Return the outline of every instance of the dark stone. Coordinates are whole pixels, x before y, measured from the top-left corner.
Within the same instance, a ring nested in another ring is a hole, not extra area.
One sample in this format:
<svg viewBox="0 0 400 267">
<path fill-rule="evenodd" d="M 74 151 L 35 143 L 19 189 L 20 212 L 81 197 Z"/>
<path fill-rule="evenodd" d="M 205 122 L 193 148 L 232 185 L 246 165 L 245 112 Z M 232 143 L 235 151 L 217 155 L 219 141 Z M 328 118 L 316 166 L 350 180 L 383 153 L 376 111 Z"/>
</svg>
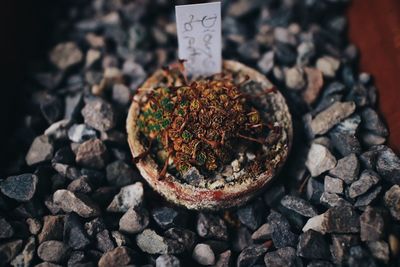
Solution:
<svg viewBox="0 0 400 267">
<path fill-rule="evenodd" d="M 385 137 L 388 136 L 389 133 L 387 128 L 383 122 L 380 118 L 376 111 L 370 108 L 365 108 L 361 113 L 362 120 L 362 124 L 363 128 L 367 129 L 377 135 Z"/>
<path fill-rule="evenodd" d="M 181 244 L 182 244 L 186 251 L 191 251 L 193 247 L 196 240 L 196 234 L 193 232 L 189 230 L 180 228 L 171 228 L 164 232 L 165 237 L 175 240 Z"/>
<path fill-rule="evenodd" d="M 46 94 L 43 98 L 40 104 L 40 108 L 43 116 L 47 121 L 50 125 L 51 124 L 62 118 L 63 106 L 63 104 L 59 98 L 53 95 Z"/>
<path fill-rule="evenodd" d="M 64 164 L 71 165 L 75 163 L 75 156 L 71 149 L 68 147 L 65 147 L 58 149 L 54 155 L 53 159 L 50 161 L 54 164 L 55 163 L 59 163 Z"/>
<path fill-rule="evenodd" d="M 104 100 L 100 98 L 94 98 L 86 101 L 86 105 L 84 107 L 81 112 L 83 117 L 86 124 L 100 131 L 107 131 L 113 128 L 116 124 L 115 117 L 115 113 L 112 106 Z"/>
<path fill-rule="evenodd" d="M 382 186 L 377 186 L 363 195 L 359 196 L 354 204 L 355 207 L 363 207 L 371 204 L 377 197 L 380 193 L 382 189 Z"/>
<path fill-rule="evenodd" d="M 314 260 L 310 262 L 307 266 L 308 267 L 334 267 L 334 263 L 333 265 L 332 263 L 328 261 L 318 260 Z"/>
<path fill-rule="evenodd" d="M 67 263 L 68 267 L 77 266 L 81 266 L 81 264 L 86 260 L 85 253 L 83 251 L 79 251 L 80 250 L 76 251 L 72 251 L 70 255 Z"/>
<path fill-rule="evenodd" d="M 384 200 L 386 206 L 389 210 L 391 214 L 396 220 L 400 220 L 400 204 L 399 206 L 400 200 L 400 186 L 398 185 L 394 185 L 385 193 Z"/>
<path fill-rule="evenodd" d="M 268 248 L 264 245 L 252 245 L 242 250 L 238 257 L 236 266 L 239 267 L 243 267 L 252 266 L 267 252 Z"/>
<path fill-rule="evenodd" d="M 44 162 L 51 160 L 53 155 L 54 149 L 52 140 L 47 136 L 46 135 L 43 135 L 36 137 L 33 141 L 27 154 L 25 158 L 26 162 L 29 166 Z"/>
<path fill-rule="evenodd" d="M 294 196 L 290 195 L 286 195 L 281 199 L 280 204 L 285 208 L 291 211 L 307 218 L 316 216 L 317 212 L 315 208 L 309 203 L 305 200 L 301 198 Z"/>
<path fill-rule="evenodd" d="M 92 191 L 92 187 L 89 181 L 89 178 L 85 176 L 84 176 L 80 178 L 72 181 L 68 186 L 67 189 L 72 192 L 85 194 L 93 192 Z"/>
<path fill-rule="evenodd" d="M 296 49 L 291 45 L 282 43 L 278 43 L 274 48 L 274 53 L 276 61 L 283 65 L 289 66 L 293 65 L 296 61 L 297 55 Z"/>
<path fill-rule="evenodd" d="M 271 238 L 275 247 L 277 248 L 281 248 L 289 246 L 296 246 L 297 242 L 298 236 L 291 231 L 289 222 L 288 222 L 286 218 L 284 217 L 279 213 L 273 210 L 272 210 L 268 217 L 268 221 L 272 228 L 272 231 Z"/>
<path fill-rule="evenodd" d="M 117 186 L 119 187 L 128 185 L 133 183 L 138 180 L 139 176 L 138 172 L 133 170 L 129 165 L 122 161 L 118 160 L 111 163 L 107 165 L 106 170 L 106 174 L 107 180 L 110 185 Z"/>
<path fill-rule="evenodd" d="M 85 167 L 97 169 L 101 169 L 105 166 L 108 159 L 108 155 L 107 148 L 101 140 L 97 139 L 91 139 L 86 141 L 80 145 L 76 154 L 76 162 L 80 165 Z"/>
<path fill-rule="evenodd" d="M 96 248 L 105 253 L 106 252 L 113 250 L 115 247 L 114 243 L 111 238 L 110 235 L 109 231 L 106 229 L 96 234 Z"/>
<path fill-rule="evenodd" d="M 24 266 L 31 266 L 33 260 L 35 256 L 36 248 L 36 243 L 35 238 L 36 237 L 32 236 L 28 238 L 28 239 L 23 250 L 11 261 L 11 265 L 15 267 Z"/>
<path fill-rule="evenodd" d="M 67 95 L 65 98 L 65 102 L 64 107 L 65 105 L 64 117 L 65 119 L 69 119 L 76 118 L 79 114 L 79 112 L 83 104 L 83 100 L 82 93 L 75 93 L 77 94 Z"/>
<path fill-rule="evenodd" d="M 38 183 L 38 177 L 33 174 L 28 173 L 15 176 L 11 176 L 4 180 L 0 181 L 0 188 L 2 193 L 7 196 L 18 201 L 29 201 L 34 195 L 36 191 L 36 187 Z"/>
<path fill-rule="evenodd" d="M 381 177 L 394 184 L 396 184 L 400 185 L 400 159 L 390 148 L 384 147 L 377 158 L 376 167 L 377 172 L 381 175 Z"/>
<path fill-rule="evenodd" d="M 350 248 L 349 252 L 349 256 L 347 260 L 347 266 L 352 267 L 359 267 L 366 266 L 373 267 L 378 266 L 368 251 L 366 251 L 363 247 L 359 246 L 355 246 Z"/>
<path fill-rule="evenodd" d="M 374 258 L 383 262 L 386 264 L 387 264 L 390 259 L 390 257 L 389 246 L 387 242 L 383 241 L 369 241 L 371 242 L 367 242 L 367 245 L 372 254 Z"/>
<path fill-rule="evenodd" d="M 261 224 L 263 219 L 263 212 L 261 211 L 265 210 L 265 208 L 261 200 L 259 199 L 258 199 L 237 210 L 237 214 L 239 221 L 250 229 L 253 230 L 257 229 Z"/>
<path fill-rule="evenodd" d="M 360 232 L 361 240 L 364 241 L 377 241 L 383 238 L 385 233 L 385 222 L 383 217 L 380 211 L 375 208 L 368 206 L 365 211 L 364 211 L 360 217 Z"/>
<path fill-rule="evenodd" d="M 278 249 L 275 251 L 266 253 L 264 257 L 264 262 L 266 266 L 271 267 L 282 267 L 286 266 L 299 267 L 303 267 L 301 259 L 296 256 L 296 249 L 295 249 L 291 247 L 285 247 Z"/>
<path fill-rule="evenodd" d="M 283 185 L 281 184 L 277 184 L 267 189 L 263 196 L 265 202 L 267 206 L 272 207 L 273 207 L 279 203 L 281 199 L 285 194 L 285 189 Z"/>
<path fill-rule="evenodd" d="M 72 248 L 76 250 L 82 249 L 86 247 L 86 246 L 90 244 L 90 241 L 87 235 L 82 223 L 77 215 L 73 213 L 72 213 L 65 216 L 64 232 L 63 237 L 64 235 L 64 242 L 65 242 Z"/>
<path fill-rule="evenodd" d="M 95 237 L 98 233 L 106 229 L 106 226 L 103 220 L 104 219 L 102 219 L 98 217 L 88 222 L 86 222 L 84 227 L 87 233 L 91 238 Z"/>
<path fill-rule="evenodd" d="M 353 207 L 348 205 L 343 206 L 337 206 L 329 209 L 326 214 L 327 218 L 326 225 L 327 223 L 327 233 L 357 233 L 360 231 L 360 227 L 359 216 Z"/>
<path fill-rule="evenodd" d="M 163 229 L 167 229 L 173 227 L 184 227 L 186 224 L 187 218 L 187 214 L 180 210 L 175 209 L 168 207 L 160 207 L 152 210 L 152 216 L 156 223 Z"/>
<path fill-rule="evenodd" d="M 359 237 L 358 235 L 340 234 L 333 234 L 332 237 L 332 244 L 330 248 L 332 256 L 332 258 L 335 264 L 341 265 L 346 260 L 349 255 L 349 251 L 351 247 L 360 243 Z"/>
<path fill-rule="evenodd" d="M 260 48 L 258 43 L 254 40 L 250 40 L 241 44 L 238 48 L 238 53 L 246 60 L 256 60 L 260 58 Z"/>
<path fill-rule="evenodd" d="M 242 251 L 245 248 L 253 244 L 253 239 L 252 241 L 251 235 L 248 229 L 244 227 L 239 227 L 235 232 L 233 236 L 232 245 L 232 247 L 233 251 L 238 252 Z"/>
<path fill-rule="evenodd" d="M 98 263 L 99 267 L 120 266 L 126 266 L 132 263 L 133 259 L 133 252 L 130 248 L 124 247 L 118 247 L 114 249 L 104 254 L 103 254 Z"/>
<path fill-rule="evenodd" d="M 226 240 L 228 239 L 228 235 L 227 228 L 224 221 L 220 218 L 218 216 L 211 214 L 201 213 L 198 215 L 197 222 L 197 232 L 200 237 L 207 238 L 211 238 L 219 240 Z"/>
<path fill-rule="evenodd" d="M 230 250 L 226 250 L 226 251 L 220 254 L 219 255 L 215 264 L 215 267 L 229 267 L 231 262 L 231 254 L 232 254 Z"/>
<path fill-rule="evenodd" d="M 319 203 L 321 196 L 324 190 L 324 184 L 314 178 L 310 178 L 307 183 L 306 194 L 307 195 L 307 199 L 313 203 Z"/>
<path fill-rule="evenodd" d="M 0 239 L 3 239 L 12 237 L 14 233 L 14 230 L 12 226 L 4 218 L 0 217 Z"/>
<path fill-rule="evenodd" d="M 297 255 L 309 259 L 330 259 L 330 253 L 328 244 L 324 237 L 321 233 L 311 230 L 309 230 L 304 233 L 300 235 L 299 240 L 297 247 Z"/>
<path fill-rule="evenodd" d="M 5 242 L 0 244 L 0 266 L 7 266 L 7 265 L 10 261 L 16 257 L 21 250 L 23 242 L 22 240 L 12 240 L 14 241 Z"/>
<path fill-rule="evenodd" d="M 44 242 L 38 247 L 37 252 L 38 257 L 44 261 L 52 262 L 56 263 L 60 263 L 65 259 L 66 259 L 68 251 L 68 246 L 64 243 L 60 241 L 56 241 L 52 240 L 50 241 L 46 241 Z"/>
<path fill-rule="evenodd" d="M 328 172 L 333 176 L 341 179 L 347 184 L 349 184 L 353 182 L 358 178 L 359 168 L 359 162 L 356 155 L 354 154 L 349 154 L 349 155 L 342 158 L 338 160 L 337 166 Z"/>
<path fill-rule="evenodd" d="M 252 234 L 251 238 L 255 241 L 263 241 L 271 239 L 271 237 L 273 230 L 271 224 L 267 223 L 266 223 L 262 225 Z"/>
<path fill-rule="evenodd" d="M 64 225 L 64 216 L 60 215 L 54 215 L 56 216 L 49 215 L 45 216 L 41 233 L 38 235 L 38 239 L 39 243 L 43 243 L 44 241 L 55 240 L 59 240 L 61 241 L 63 237 Z"/>
<path fill-rule="evenodd" d="M 351 184 L 348 191 L 348 195 L 352 198 L 358 197 L 359 196 L 365 193 L 372 187 L 377 184 L 380 180 L 380 178 L 378 174 L 373 171 L 369 170 L 364 170 L 361 174 L 359 179 Z"/>
</svg>

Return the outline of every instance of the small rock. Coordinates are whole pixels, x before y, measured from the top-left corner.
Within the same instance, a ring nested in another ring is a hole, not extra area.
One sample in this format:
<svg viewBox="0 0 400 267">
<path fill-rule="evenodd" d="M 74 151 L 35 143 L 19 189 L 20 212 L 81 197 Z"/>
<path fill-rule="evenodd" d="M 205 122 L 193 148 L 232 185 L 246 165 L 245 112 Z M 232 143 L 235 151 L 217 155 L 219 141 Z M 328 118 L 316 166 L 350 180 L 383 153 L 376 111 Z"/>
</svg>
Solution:
<svg viewBox="0 0 400 267">
<path fill-rule="evenodd" d="M 113 86 L 112 93 L 112 97 L 113 101 L 120 105 L 124 106 L 128 105 L 131 101 L 131 94 L 129 90 L 129 88 L 122 84 L 116 84 Z"/>
<path fill-rule="evenodd" d="M 304 88 L 306 84 L 305 74 L 303 69 L 298 67 L 292 67 L 294 68 L 285 69 L 284 73 L 285 77 L 285 85 L 290 89 L 296 90 L 300 90 Z"/>
<path fill-rule="evenodd" d="M 296 249 L 295 249 L 291 247 L 285 247 L 279 249 L 275 251 L 266 253 L 264 257 L 264 262 L 266 266 L 271 267 L 282 267 L 289 266 L 298 267 L 302 266 L 302 264 L 301 259 L 296 256 Z"/>
<path fill-rule="evenodd" d="M 297 243 L 297 239 L 298 239 L 297 235 L 290 231 L 290 225 L 286 218 L 284 217 L 279 213 L 273 210 L 272 210 L 270 214 L 268 216 L 268 222 L 271 226 L 273 231 L 272 230 L 271 238 L 276 248 L 280 248 L 288 246 L 295 246 Z"/>
<path fill-rule="evenodd" d="M 307 195 L 307 199 L 313 203 L 319 203 L 321 196 L 324 190 L 324 184 L 314 178 L 310 178 L 307 183 L 306 194 Z"/>
<path fill-rule="evenodd" d="M 371 242 L 367 242 L 367 245 L 372 254 L 373 257 L 387 264 L 390 258 L 389 246 L 387 242 L 383 241 L 369 241 Z"/>
<path fill-rule="evenodd" d="M 90 244 L 90 241 L 87 235 L 82 223 L 77 215 L 72 213 L 65 216 L 64 233 L 64 237 L 63 241 L 67 243 L 69 247 L 71 247 L 76 250 L 82 249 L 86 247 L 86 246 Z"/>
<path fill-rule="evenodd" d="M 76 194 L 67 190 L 61 189 L 56 191 L 53 195 L 53 200 L 56 205 L 60 207 L 63 211 L 67 213 L 74 212 L 80 216 L 86 218 L 98 216 L 100 214 L 100 210 L 98 206 L 90 199 L 86 196 L 82 194 Z"/>
<path fill-rule="evenodd" d="M 34 266 L 37 267 L 62 267 L 61 265 L 55 264 L 48 262 L 43 262 Z"/>
<path fill-rule="evenodd" d="M 38 178 L 35 174 L 26 173 L 28 174 L 23 174 L 15 176 L 11 176 L 4 180 L 0 180 L 0 188 L 2 193 L 7 196 L 18 201 L 29 201 L 34 195 L 36 191 L 36 187 L 38 182 Z"/>
<path fill-rule="evenodd" d="M 86 54 L 86 58 L 85 65 L 86 68 L 89 68 L 94 64 L 100 60 L 101 56 L 101 52 L 99 50 L 93 49 L 89 49 Z"/>
<path fill-rule="evenodd" d="M 368 206 L 361 216 L 360 217 L 360 232 L 361 240 L 364 241 L 377 241 L 383 238 L 385 233 L 385 222 L 383 218 L 381 213 L 375 208 Z"/>
<path fill-rule="evenodd" d="M 220 254 L 219 255 L 217 260 L 214 266 L 217 267 L 228 267 L 230 266 L 231 258 L 231 254 L 232 254 L 230 250 L 226 250 L 226 251 Z"/>
<path fill-rule="evenodd" d="M 326 216 L 326 227 L 328 233 L 358 233 L 360 230 L 360 225 L 359 216 L 353 207 L 347 205 L 344 206 L 339 206 L 328 209 Z"/>
<path fill-rule="evenodd" d="M 182 175 L 182 179 L 188 183 L 192 185 L 196 185 L 200 183 L 200 182 L 204 180 L 204 176 L 201 174 L 200 173 L 198 169 L 194 167 L 191 167 L 189 170 Z"/>
<path fill-rule="evenodd" d="M 178 258 L 172 255 L 164 254 L 165 255 L 160 255 L 156 260 L 156 267 L 181 267 L 180 262 Z"/>
<path fill-rule="evenodd" d="M 111 238 L 109 231 L 106 229 L 104 229 L 96 234 L 96 240 L 95 242 L 96 248 L 104 253 L 108 252 L 114 249 L 115 247 L 115 246 Z"/>
<path fill-rule="evenodd" d="M 75 124 L 71 126 L 68 131 L 68 136 L 69 138 L 72 142 L 81 143 L 88 140 L 92 138 L 96 138 L 97 136 L 97 134 L 95 130 L 85 124 Z"/>
<path fill-rule="evenodd" d="M 265 254 L 268 249 L 264 244 L 262 245 L 253 245 L 246 248 L 240 253 L 237 259 L 237 263 L 236 266 L 239 267 L 243 267 L 252 266 Z"/>
<path fill-rule="evenodd" d="M 72 192 L 77 193 L 87 194 L 92 192 L 92 187 L 90 183 L 89 182 L 89 178 L 85 176 L 82 176 L 81 178 L 74 180 L 68 185 L 67 189 Z"/>
<path fill-rule="evenodd" d="M 262 73 L 267 74 L 271 71 L 274 65 L 274 53 L 273 51 L 269 51 L 269 52 L 264 53 L 261 58 L 258 62 L 258 64 L 257 64 Z"/>
<path fill-rule="evenodd" d="M 376 145 L 381 145 L 385 143 L 386 142 L 386 138 L 375 134 L 370 132 L 362 132 L 360 137 L 364 144 L 368 147 Z"/>
<path fill-rule="evenodd" d="M 197 232 L 200 237 L 206 238 L 210 238 L 220 240 L 226 240 L 228 239 L 228 235 L 227 228 L 224 221 L 219 217 L 215 215 L 203 213 L 198 214 L 197 223 Z"/>
<path fill-rule="evenodd" d="M 120 160 L 117 160 L 107 165 L 106 170 L 106 177 L 109 184 L 115 186 L 119 187 L 128 185 L 138 180 L 139 174 L 132 169 L 129 165 L 124 162 Z"/>
<path fill-rule="evenodd" d="M 329 193 L 331 193 L 342 194 L 344 189 L 343 182 L 341 179 L 331 177 L 327 175 L 324 180 L 324 190 Z"/>
<path fill-rule="evenodd" d="M 361 112 L 362 122 L 363 128 L 367 129 L 377 135 L 380 136 L 386 137 L 389 133 L 387 128 L 383 122 L 379 117 L 379 116 L 376 112 L 376 111 L 371 108 L 366 108 Z"/>
<path fill-rule="evenodd" d="M 16 256 L 11 262 L 11 265 L 15 267 L 28 267 L 32 265 L 32 261 L 35 256 L 36 246 L 35 238 L 36 237 L 33 236 L 29 237 L 24 248 L 21 253 Z"/>
<path fill-rule="evenodd" d="M 327 218 L 327 214 L 325 213 L 318 215 L 311 218 L 307 221 L 302 230 L 304 232 L 309 231 L 307 230 L 312 230 L 325 234 L 327 230 L 327 224 L 326 226 Z"/>
<path fill-rule="evenodd" d="M 263 241 L 271 239 L 271 235 L 273 231 L 272 226 L 268 223 L 264 223 L 266 224 L 261 225 L 251 236 L 254 241 Z"/>
<path fill-rule="evenodd" d="M 259 43 L 255 40 L 250 40 L 242 43 L 241 43 L 237 49 L 238 52 L 244 59 L 249 60 L 258 60 L 260 57 L 260 47 Z"/>
<path fill-rule="evenodd" d="M 97 169 L 101 169 L 105 166 L 108 156 L 107 149 L 103 142 L 99 139 L 91 139 L 86 141 L 79 146 L 76 156 L 76 162 L 81 165 L 85 167 Z"/>
<path fill-rule="evenodd" d="M 14 233 L 13 227 L 3 218 L 0 217 L 0 239 L 4 239 L 12 237 Z"/>
<path fill-rule="evenodd" d="M 67 119 L 71 119 L 76 118 L 79 114 L 79 112 L 83 103 L 82 99 L 83 101 L 82 93 L 78 93 L 71 95 L 67 95 L 65 98 L 65 102 L 64 107 L 65 105 L 64 118 Z"/>
<path fill-rule="evenodd" d="M 302 95 L 306 103 L 310 105 L 313 104 L 318 97 L 321 90 L 323 86 L 323 79 L 322 72 L 317 69 L 313 68 L 305 68 L 306 78 L 307 76 L 307 86 Z"/>
<path fill-rule="evenodd" d="M 108 252 L 104 254 L 103 254 L 98 263 L 99 267 L 120 266 L 126 266 L 132 263 L 133 259 L 133 251 L 130 249 L 126 247 L 118 247 Z"/>
<path fill-rule="evenodd" d="M 297 51 L 296 51 L 291 44 L 278 43 L 274 48 L 274 53 L 276 61 L 276 62 L 286 66 L 291 66 L 295 63 L 297 56 Z"/>
<path fill-rule="evenodd" d="M 287 209 L 300 215 L 306 217 L 312 217 L 317 215 L 317 212 L 313 206 L 305 200 L 301 198 L 295 196 L 289 195 L 285 195 L 281 200 L 281 205 Z"/>
<path fill-rule="evenodd" d="M 314 43 L 310 42 L 302 42 L 297 48 L 297 54 L 298 52 L 297 61 L 297 65 L 303 66 L 304 65 L 308 65 L 310 61 L 310 60 L 315 54 L 315 47 Z"/>
<path fill-rule="evenodd" d="M 115 114 L 112 106 L 104 100 L 100 98 L 96 98 L 87 101 L 84 107 L 81 112 L 85 123 L 90 126 L 97 130 L 102 131 L 106 131 L 114 128 L 116 123 L 115 118 Z"/>
<path fill-rule="evenodd" d="M 318 114 L 311 122 L 311 129 L 314 135 L 319 135 L 327 133 L 331 128 L 352 114 L 355 110 L 355 106 L 354 102 L 336 102 L 323 111 Z"/>
<path fill-rule="evenodd" d="M 51 124 L 55 122 L 60 119 L 61 119 L 62 115 L 63 109 L 62 103 L 58 97 L 53 95 L 47 94 L 46 93 L 40 103 L 40 109 L 44 118 L 46 119 L 49 124 Z"/>
<path fill-rule="evenodd" d="M 147 210 L 146 210 L 142 208 L 129 208 L 127 212 L 122 216 L 119 222 L 119 227 L 120 231 L 125 232 L 131 234 L 135 234 L 140 232 L 144 230 L 147 226 L 149 222 L 149 218 Z"/>
<path fill-rule="evenodd" d="M 23 241 L 21 240 L 15 240 L 13 241 L 5 242 L 0 244 L 0 266 L 7 266 L 8 263 L 17 256 L 20 251 L 22 247 Z"/>
<path fill-rule="evenodd" d="M 195 243 L 196 239 L 196 234 L 193 232 L 189 230 L 181 228 L 171 228 L 164 232 L 165 237 L 175 240 L 179 243 L 182 244 L 186 251 L 191 251 Z"/>
<path fill-rule="evenodd" d="M 41 243 L 51 240 L 62 240 L 63 236 L 64 226 L 64 216 L 60 215 L 54 215 L 56 216 L 49 215 L 45 216 L 41 233 L 38 236 L 38 242 Z"/>
<path fill-rule="evenodd" d="M 347 259 L 347 264 L 344 265 L 346 266 L 364 266 L 375 267 L 377 266 L 374 260 L 369 252 L 365 249 L 359 245 L 358 246 L 354 246 L 349 249 L 349 255 Z"/>
<path fill-rule="evenodd" d="M 68 68 L 81 62 L 83 58 L 83 55 L 81 51 L 77 45 L 73 42 L 64 42 L 66 43 L 61 43 L 55 46 L 50 53 L 50 61 L 55 65 L 61 70 L 65 70 Z"/>
<path fill-rule="evenodd" d="M 152 216 L 156 223 L 163 229 L 167 229 L 173 227 L 177 227 L 179 226 L 184 227 L 186 224 L 187 218 L 186 214 L 179 210 L 174 209 L 169 207 L 161 207 L 152 210 Z"/>
<path fill-rule="evenodd" d="M 257 200 L 237 210 L 237 215 L 240 222 L 252 230 L 256 229 L 261 225 L 262 221 L 262 214 L 260 211 L 264 209 L 264 208 L 263 204 L 261 200 Z"/>
<path fill-rule="evenodd" d="M 342 179 L 346 184 L 350 184 L 354 182 L 357 179 L 360 167 L 359 162 L 356 155 L 355 154 L 351 154 L 339 160 L 335 168 L 331 169 L 329 173 L 333 176 Z"/>
<path fill-rule="evenodd" d="M 326 171 L 333 169 L 336 165 L 336 160 L 335 158 L 327 148 L 321 145 L 313 143 L 308 153 L 306 164 L 306 165 L 312 176 L 313 177 L 314 177 L 318 176 Z"/>
<path fill-rule="evenodd" d="M 114 242 L 118 247 L 123 246 L 132 246 L 130 239 L 125 235 L 118 231 L 112 231 L 111 234 L 112 237 Z"/>
<path fill-rule="evenodd" d="M 333 262 L 338 265 L 342 265 L 348 256 L 351 247 L 359 244 L 360 243 L 358 235 L 342 234 L 333 234 L 332 236 L 332 240 L 331 251 Z"/>
<path fill-rule="evenodd" d="M 30 148 L 27 154 L 25 159 L 27 164 L 30 166 L 51 160 L 53 155 L 54 149 L 53 144 L 51 140 L 48 136 L 44 135 L 43 135 L 36 137 L 32 143 Z"/>
<path fill-rule="evenodd" d="M 71 124 L 71 120 L 69 119 L 63 119 L 52 124 L 45 130 L 44 134 L 56 140 L 63 140 L 67 139 L 68 135 L 67 136 L 67 131 Z"/>
<path fill-rule="evenodd" d="M 396 220 L 400 220 L 400 186 L 398 185 L 394 185 L 385 193 L 384 200 L 386 206 L 389 210 L 391 214 Z"/>
<path fill-rule="evenodd" d="M 107 208 L 107 211 L 112 212 L 124 212 L 128 211 L 129 208 L 134 208 L 139 206 L 143 201 L 143 184 L 140 182 L 136 182 L 135 184 L 129 185 L 121 188 L 120 192 L 117 194 Z"/>
<path fill-rule="evenodd" d="M 62 242 L 60 241 L 56 241 L 52 240 L 50 241 L 46 241 L 41 244 L 38 248 L 37 251 L 37 256 L 44 261 L 59 263 L 63 261 L 66 258 L 68 250 L 68 246 Z"/>
<path fill-rule="evenodd" d="M 316 67 L 325 75 L 323 76 L 331 77 L 335 77 L 336 73 L 339 68 L 340 64 L 340 61 L 335 58 L 329 56 L 326 56 L 319 58 L 316 63 Z"/>
<path fill-rule="evenodd" d="M 378 196 L 382 189 L 382 186 L 378 186 L 363 195 L 359 196 L 357 199 L 356 203 L 353 205 L 356 207 L 364 207 L 371 204 L 376 198 Z"/>
<path fill-rule="evenodd" d="M 209 245 L 200 243 L 195 246 L 192 256 L 195 261 L 202 265 L 213 265 L 215 262 L 215 256 L 213 251 Z"/>
<path fill-rule="evenodd" d="M 328 244 L 321 233 L 311 230 L 309 230 L 299 236 L 299 242 L 297 246 L 297 255 L 309 259 L 330 259 L 330 253 Z"/>
<path fill-rule="evenodd" d="M 28 224 L 29 232 L 33 235 L 38 235 L 40 231 L 42 228 L 42 224 L 40 220 L 35 218 L 29 218 L 26 220 L 27 226 Z"/>
<path fill-rule="evenodd" d="M 180 252 L 181 251 L 175 251 L 174 252 L 176 243 L 159 235 L 154 231 L 149 229 L 146 229 L 141 233 L 136 236 L 136 242 L 139 248 L 144 252 L 151 254 L 164 254 Z M 177 249 L 180 250 L 180 248 Z"/>
<path fill-rule="evenodd" d="M 334 266 L 331 262 L 322 260 L 313 260 L 308 263 L 307 267 L 334 267 Z"/>
<path fill-rule="evenodd" d="M 348 193 L 351 198 L 354 198 L 363 194 L 367 192 L 370 188 L 378 183 L 380 179 L 378 175 L 378 174 L 373 171 L 369 170 L 364 170 L 357 181 L 354 182 L 350 185 Z"/>
<path fill-rule="evenodd" d="M 231 242 L 233 251 L 238 252 L 242 251 L 245 248 L 253 244 L 253 240 L 252 240 L 250 232 L 246 227 L 242 226 L 241 226 L 234 232 L 233 237 Z"/>
<path fill-rule="evenodd" d="M 391 183 L 400 185 L 400 159 L 393 151 L 393 150 L 385 146 L 384 146 L 382 150 L 377 158 L 376 165 L 376 169 L 377 171 L 381 176 L 383 178 Z"/>
<path fill-rule="evenodd" d="M 69 257 L 67 264 L 69 266 L 77 266 L 75 265 L 82 266 L 82 265 L 85 266 L 87 265 L 83 262 L 86 261 L 86 256 L 84 252 L 82 251 L 72 251 Z"/>
</svg>

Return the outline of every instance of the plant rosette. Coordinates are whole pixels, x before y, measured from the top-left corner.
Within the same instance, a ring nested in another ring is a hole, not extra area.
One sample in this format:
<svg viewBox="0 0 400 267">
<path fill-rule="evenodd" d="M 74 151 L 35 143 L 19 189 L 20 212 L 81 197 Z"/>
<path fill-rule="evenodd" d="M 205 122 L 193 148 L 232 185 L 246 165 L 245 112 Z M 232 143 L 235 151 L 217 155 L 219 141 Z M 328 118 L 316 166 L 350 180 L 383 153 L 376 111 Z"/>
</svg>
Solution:
<svg viewBox="0 0 400 267">
<path fill-rule="evenodd" d="M 189 209 L 202 210 L 216 210 L 241 205 L 261 191 L 277 174 L 287 159 L 292 142 L 293 132 L 291 116 L 284 97 L 265 76 L 255 70 L 235 61 L 224 60 L 222 73 L 206 77 L 195 77 L 190 79 L 186 76 L 183 61 L 157 71 L 137 90 L 129 110 L 127 121 L 128 142 L 136 165 L 141 174 L 151 187 L 168 200 Z"/>
</svg>

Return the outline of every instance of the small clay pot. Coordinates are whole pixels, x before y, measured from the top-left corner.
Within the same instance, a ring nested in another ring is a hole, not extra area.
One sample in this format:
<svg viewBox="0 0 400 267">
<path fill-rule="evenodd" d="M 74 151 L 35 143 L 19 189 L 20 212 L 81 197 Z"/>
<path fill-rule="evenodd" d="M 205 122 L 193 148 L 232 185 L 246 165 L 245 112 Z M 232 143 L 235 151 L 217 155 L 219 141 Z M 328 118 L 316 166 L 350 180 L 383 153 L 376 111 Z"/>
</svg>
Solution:
<svg viewBox="0 0 400 267">
<path fill-rule="evenodd" d="M 242 179 L 237 183 L 225 185 L 216 189 L 205 188 L 185 183 L 168 173 L 164 179 L 159 179 L 159 173 L 161 168 L 150 155 L 138 162 L 136 165 L 141 174 L 151 187 L 168 200 L 174 203 L 189 209 L 202 210 L 218 210 L 241 205 L 261 191 L 267 184 L 271 182 L 286 161 L 291 146 L 293 134 L 292 122 L 288 107 L 284 98 L 278 90 L 276 93 L 264 94 L 265 100 L 268 105 L 269 112 L 268 116 L 272 116 L 272 120 L 278 123 L 281 128 L 282 132 L 277 141 L 270 147 L 268 147 L 268 158 L 270 158 L 265 171 L 260 174 L 254 179 Z M 127 119 L 127 125 L 128 141 L 133 158 L 139 155 L 146 150 L 139 137 L 139 130 L 137 124 L 137 120 L 139 115 L 141 102 L 145 102 L 147 98 L 148 90 L 138 90 L 130 107 Z M 250 80 L 260 84 L 264 88 L 272 88 L 273 86 L 265 76 L 255 70 L 235 61 L 225 60 L 223 63 L 223 68 L 232 72 L 239 72 L 249 76 Z M 155 88 L 164 76 L 162 70 L 158 70 L 150 77 L 145 81 L 141 88 Z"/>
</svg>

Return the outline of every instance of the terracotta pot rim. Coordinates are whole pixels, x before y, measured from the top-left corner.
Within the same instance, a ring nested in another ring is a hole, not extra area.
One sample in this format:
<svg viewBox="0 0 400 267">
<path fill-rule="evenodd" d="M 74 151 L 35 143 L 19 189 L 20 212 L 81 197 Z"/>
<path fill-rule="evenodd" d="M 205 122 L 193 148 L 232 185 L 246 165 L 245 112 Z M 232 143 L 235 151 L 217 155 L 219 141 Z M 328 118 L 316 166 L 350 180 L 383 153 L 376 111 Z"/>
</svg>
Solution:
<svg viewBox="0 0 400 267">
<path fill-rule="evenodd" d="M 159 174 L 158 167 L 154 160 L 149 156 L 136 164 L 141 174 L 151 187 L 167 199 L 172 202 L 190 209 L 202 210 L 203 209 L 214 210 L 231 207 L 242 204 L 253 196 L 258 192 L 267 184 L 271 182 L 286 160 L 292 143 L 293 132 L 291 116 L 285 100 L 279 91 L 272 96 L 270 101 L 276 106 L 273 110 L 283 120 L 279 122 L 286 134 L 285 144 L 278 151 L 277 156 L 256 179 L 248 179 L 240 183 L 232 185 L 227 185 L 221 189 L 212 189 L 199 187 L 181 182 L 170 174 L 167 174 L 166 178 L 159 180 Z M 128 142 L 133 156 L 136 157 L 145 150 L 139 139 L 139 132 L 136 126 L 136 119 L 139 114 L 140 107 L 139 102 L 147 93 L 144 89 L 136 94 L 129 110 L 126 124 L 128 136 Z M 273 86 L 265 76 L 255 70 L 235 61 L 225 60 L 223 63 L 223 68 L 234 72 L 239 71 L 249 75 L 251 80 L 261 83 L 265 88 L 269 88 Z M 144 82 L 141 88 L 150 88 L 154 85 L 158 84 L 159 79 L 163 75 L 161 70 L 158 70 Z"/>
</svg>

